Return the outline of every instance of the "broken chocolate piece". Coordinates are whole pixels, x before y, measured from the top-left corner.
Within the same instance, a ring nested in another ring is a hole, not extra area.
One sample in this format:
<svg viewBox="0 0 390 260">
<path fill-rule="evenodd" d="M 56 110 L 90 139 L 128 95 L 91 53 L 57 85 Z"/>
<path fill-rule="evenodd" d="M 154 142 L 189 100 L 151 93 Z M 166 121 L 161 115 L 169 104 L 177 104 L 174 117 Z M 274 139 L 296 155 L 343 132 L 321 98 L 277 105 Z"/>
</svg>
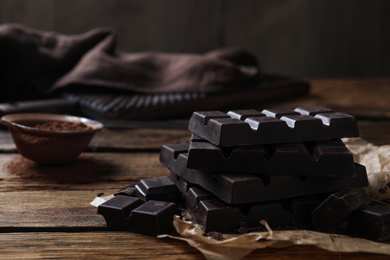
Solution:
<svg viewBox="0 0 390 260">
<path fill-rule="evenodd" d="M 116 195 L 114 196 L 120 195 L 136 197 L 137 196 L 136 194 L 136 190 L 135 186 L 131 185 L 133 186 L 128 186 L 122 189 L 113 195 Z"/>
<path fill-rule="evenodd" d="M 187 154 L 185 151 L 185 145 L 176 145 L 164 145 L 161 150 L 160 157 L 160 162 L 177 175 L 181 177 L 188 182 L 202 186 L 204 188 L 226 203 L 233 204 L 252 203 L 270 200 L 274 200 L 298 196 L 321 193 L 329 193 L 351 188 L 357 188 L 366 187 L 368 183 L 365 167 L 355 163 L 356 176 L 334 177 L 309 176 L 305 177 L 295 176 L 272 176 L 258 175 L 246 173 L 234 173 L 220 172 L 216 173 L 190 169 L 186 168 Z"/>
<path fill-rule="evenodd" d="M 211 231 L 227 233 L 231 233 L 238 229 L 240 225 L 240 222 L 245 222 L 248 227 L 257 227 L 261 225 L 260 221 L 264 219 L 271 227 L 288 226 L 291 222 L 291 214 L 285 211 L 279 202 L 266 203 L 250 205 L 243 205 L 240 207 L 229 205 L 217 199 L 210 194 L 207 197 L 207 192 L 203 191 L 195 187 L 191 187 L 186 195 L 187 201 L 187 208 L 197 224 L 201 227 L 204 232 L 211 232 Z"/>
<path fill-rule="evenodd" d="M 129 217 L 131 211 L 144 203 L 141 199 L 134 197 L 126 196 L 122 195 L 118 195 L 114 197 L 98 206 L 98 213 L 103 216 L 109 228 L 115 230 L 124 230 L 128 228 L 127 218 Z"/>
<path fill-rule="evenodd" d="M 166 176 L 158 177 L 144 179 L 140 180 L 135 186 L 137 196 L 145 201 L 151 200 L 155 200 L 171 202 L 176 203 L 180 202 L 181 198 L 181 193 L 173 182 Z"/>
<path fill-rule="evenodd" d="M 317 107 L 313 108 L 300 108 L 295 111 L 291 110 L 276 111 L 275 109 L 266 109 L 258 113 L 252 110 L 231 111 L 225 114 L 220 111 L 216 111 L 194 112 L 189 123 L 189 129 L 195 134 L 216 145 L 223 146 L 250 145 L 309 141 L 316 141 L 347 137 L 358 137 L 359 135 L 355 118 L 350 115 L 342 113 L 328 111 L 326 108 L 322 109 L 324 112 L 313 113 L 312 110 L 322 110 Z M 249 117 L 254 114 L 256 117 Z"/>
<path fill-rule="evenodd" d="M 261 220 L 265 220 L 270 227 L 274 229 L 290 227 L 295 223 L 295 227 L 308 227 L 311 223 L 310 214 L 313 207 L 317 207 L 322 201 L 319 194 L 315 196 L 294 198 L 282 201 L 270 201 L 258 203 L 234 205 L 226 204 L 207 191 L 194 185 L 189 184 L 178 176 L 172 174 L 171 177 L 181 189 L 186 200 L 187 208 L 194 220 L 201 228 L 205 232 L 221 232 L 225 233 L 240 232 L 242 226 L 246 226 L 246 230 L 262 227 Z"/>
<path fill-rule="evenodd" d="M 173 216 L 182 214 L 176 204 L 169 202 L 163 201 L 149 200 L 140 206 L 132 210 L 129 220 L 129 224 L 133 232 L 151 235 L 165 234 L 171 232 L 173 229 Z"/>
<path fill-rule="evenodd" d="M 360 192 L 356 190 L 346 190 L 335 193 L 331 195 L 313 211 L 311 215 L 313 224 L 314 224 L 318 231 L 325 232 L 337 232 L 339 225 L 347 220 L 348 217 L 355 211 L 363 206 L 367 205 L 368 201 L 366 197 Z"/>
<path fill-rule="evenodd" d="M 362 237 L 376 241 L 383 242 L 390 240 L 390 207 L 383 205 L 370 205 L 358 210 L 351 215 L 348 221 L 348 225 L 347 229 L 349 233 Z"/>
<path fill-rule="evenodd" d="M 289 175 L 312 176 L 354 176 L 355 172 L 353 155 L 340 139 L 324 142 L 293 143 L 269 145 L 246 146 L 232 147 L 219 147 L 204 140 L 197 138 L 192 141 L 188 149 L 188 159 L 185 167 L 207 171 L 218 171 L 241 172 L 271 175 Z M 184 150 L 185 146 L 180 147 Z"/>
</svg>

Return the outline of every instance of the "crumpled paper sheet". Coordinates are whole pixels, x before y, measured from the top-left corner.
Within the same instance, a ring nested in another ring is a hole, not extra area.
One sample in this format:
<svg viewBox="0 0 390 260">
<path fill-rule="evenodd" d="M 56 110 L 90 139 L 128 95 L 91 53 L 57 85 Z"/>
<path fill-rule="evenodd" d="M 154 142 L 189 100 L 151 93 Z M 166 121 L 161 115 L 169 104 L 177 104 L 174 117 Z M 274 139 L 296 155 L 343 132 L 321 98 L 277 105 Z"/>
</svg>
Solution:
<svg viewBox="0 0 390 260">
<path fill-rule="evenodd" d="M 366 167 L 367 175 L 369 183 L 369 186 L 365 189 L 369 196 L 374 199 L 386 202 L 390 205 L 390 145 L 376 146 L 360 138 L 352 138 L 348 139 L 346 137 L 343 141 L 353 154 L 355 162 L 362 164 Z"/>
<path fill-rule="evenodd" d="M 158 237 L 169 237 L 185 241 L 190 245 L 198 249 L 209 260 L 238 260 L 243 258 L 254 250 L 269 247 L 275 247 L 280 248 L 295 245 L 309 245 L 316 246 L 322 249 L 340 253 L 357 252 L 384 254 L 390 255 L 390 244 L 374 242 L 369 240 L 341 235 L 324 233 L 305 230 L 279 231 L 255 232 L 242 235 L 224 234 L 222 240 L 217 240 L 208 236 L 204 236 L 202 231 L 197 225 L 192 222 L 183 220 L 176 216 L 173 225 L 180 236 L 162 235 Z M 343 141 L 353 154 L 355 162 L 365 165 L 367 172 L 369 183 L 369 187 L 364 189 L 374 200 L 390 201 L 390 145 L 376 146 L 365 141 L 359 138 L 343 139 Z"/>
</svg>

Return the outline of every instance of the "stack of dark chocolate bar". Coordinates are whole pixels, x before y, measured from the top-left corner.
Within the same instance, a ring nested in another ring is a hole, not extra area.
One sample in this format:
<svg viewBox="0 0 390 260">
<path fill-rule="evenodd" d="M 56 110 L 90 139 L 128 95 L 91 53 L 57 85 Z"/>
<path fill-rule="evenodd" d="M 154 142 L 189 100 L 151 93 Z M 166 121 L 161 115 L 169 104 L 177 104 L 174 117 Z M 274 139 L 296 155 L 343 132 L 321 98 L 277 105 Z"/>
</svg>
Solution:
<svg viewBox="0 0 390 260">
<path fill-rule="evenodd" d="M 294 109 L 266 109 L 261 111 L 251 110 L 230 111 L 226 113 L 218 111 L 194 112 L 190 119 L 189 126 L 192 136 L 189 144 L 179 144 L 163 145 L 160 157 L 161 163 L 171 170 L 171 178 L 178 186 L 185 198 L 187 209 L 197 224 L 206 232 L 236 232 L 253 229 L 261 226 L 260 221 L 265 220 L 272 229 L 312 227 L 312 213 L 331 193 L 368 186 L 365 166 L 354 163 L 353 156 L 340 138 L 359 136 L 355 118 L 347 114 L 335 112 L 330 109 L 321 107 L 303 107 Z"/>
<path fill-rule="evenodd" d="M 103 214 L 109 228 L 154 235 L 172 231 L 173 215 L 178 215 L 185 209 L 204 232 L 241 233 L 265 229 L 260 221 L 265 220 L 272 229 L 313 229 L 324 232 L 342 232 L 379 241 L 390 240 L 390 211 L 388 207 L 371 202 L 358 190 L 368 185 L 367 174 L 364 166 L 354 162 L 353 155 L 340 139 L 344 137 L 355 137 L 359 135 L 355 118 L 347 114 L 335 112 L 327 108 L 319 107 L 305 107 L 293 109 L 266 109 L 262 111 L 251 110 L 231 111 L 224 113 L 218 111 L 194 112 L 189 123 L 189 130 L 193 133 L 189 144 L 184 143 L 164 145 L 161 150 L 160 161 L 171 171 L 171 175 L 140 180 L 136 185 L 124 188 L 112 199 L 99 206 L 98 213 Z"/>
</svg>

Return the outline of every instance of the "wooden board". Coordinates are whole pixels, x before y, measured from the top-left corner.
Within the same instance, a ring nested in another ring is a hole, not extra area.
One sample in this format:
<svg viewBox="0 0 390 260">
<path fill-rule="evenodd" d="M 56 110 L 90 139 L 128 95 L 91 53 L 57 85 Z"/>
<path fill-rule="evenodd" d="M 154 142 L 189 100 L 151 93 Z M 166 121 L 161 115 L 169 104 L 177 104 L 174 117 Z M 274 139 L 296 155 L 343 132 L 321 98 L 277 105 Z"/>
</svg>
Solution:
<svg viewBox="0 0 390 260">
<path fill-rule="evenodd" d="M 92 190 L 119 189 L 145 178 L 168 175 L 169 171 L 159 161 L 159 153 L 85 153 L 74 163 L 69 165 L 57 166 L 40 166 L 22 157 L 18 154 L 6 154 L 0 156 L 0 178 L 2 181 L 0 187 L 0 192 L 21 192 L 41 190 L 47 191 L 52 190 Z"/>
<path fill-rule="evenodd" d="M 22 258 L 35 259 L 41 259 L 45 258 L 56 259 L 154 259 L 189 259 L 193 260 L 198 259 L 205 259 L 202 254 L 195 249 L 189 246 L 185 242 L 167 238 L 163 239 L 126 232 L 24 232 L 22 233 L 17 232 L 1 234 L 0 239 L 0 250 L 2 259 L 18 259 Z M 294 259 L 315 260 L 340 259 L 352 259 L 356 260 L 369 259 L 375 260 L 384 259 L 388 259 L 388 256 L 371 254 L 351 253 L 336 253 L 330 252 L 310 246 L 294 246 L 281 249 L 271 248 L 267 248 L 260 250 L 256 250 L 246 257 L 245 260 L 264 259 L 281 260 Z"/>
</svg>

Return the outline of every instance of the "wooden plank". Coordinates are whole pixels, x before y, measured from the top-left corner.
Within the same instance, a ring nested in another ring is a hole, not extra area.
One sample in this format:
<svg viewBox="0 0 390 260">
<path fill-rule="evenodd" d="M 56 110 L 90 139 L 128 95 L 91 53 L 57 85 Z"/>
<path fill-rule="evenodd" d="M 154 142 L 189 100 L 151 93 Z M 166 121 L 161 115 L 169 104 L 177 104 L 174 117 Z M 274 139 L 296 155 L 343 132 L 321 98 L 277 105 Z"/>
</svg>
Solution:
<svg viewBox="0 0 390 260">
<path fill-rule="evenodd" d="M 33 258 L 38 259 L 48 258 L 53 259 L 135 259 L 203 259 L 205 258 L 195 249 L 189 246 L 184 242 L 171 239 L 159 239 L 154 237 L 125 232 L 92 232 L 72 233 L 54 232 L 56 233 L 38 232 L 31 233 L 9 233 L 1 234 L 0 239 L 0 253 L 2 259 L 29 259 Z"/>
<path fill-rule="evenodd" d="M 4 154 L 0 156 L 0 178 L 2 181 L 0 187 L 0 192 L 47 190 L 94 190 L 119 189 L 145 178 L 168 175 L 170 171 L 159 162 L 159 153 L 84 153 L 74 164 L 55 166 L 41 166 L 36 164 L 29 160 L 22 157 L 18 154 Z"/>
<path fill-rule="evenodd" d="M 0 208 L 0 231 L 15 230 L 22 228 L 49 228 L 70 229 L 78 228 L 82 229 L 89 228 L 104 228 L 106 225 L 103 217 L 96 213 L 96 208 L 88 204 L 96 197 L 96 191 L 92 189 L 89 191 L 35 191 L 3 192 L 0 193 L 0 200 L 3 204 Z"/>
<path fill-rule="evenodd" d="M 292 75 L 316 77 L 335 77 L 388 75 L 389 65 L 384 63 L 389 57 L 387 31 L 389 20 L 387 13 L 389 9 L 386 1 L 369 1 L 365 0 L 357 1 L 312 1 L 308 0 L 298 1 L 263 1 L 249 0 L 244 3 L 229 0 L 226 6 L 226 45 L 243 47 L 252 51 L 258 56 L 263 68 Z"/>
<path fill-rule="evenodd" d="M 160 1 L 147 0 L 141 1 L 134 0 L 128 1 L 119 0 L 103 1 L 90 0 L 81 2 L 73 0 L 63 1 L 37 0 L 33 1 L 19 0 L 1 0 L 0 5 L 0 22 L 17 22 L 37 29 L 50 30 L 70 34 L 81 33 L 92 28 L 104 26 L 112 28 L 118 33 L 118 48 L 133 52 L 149 50 L 157 50 L 169 52 L 201 52 L 224 46 L 237 46 L 250 50 L 258 57 L 263 68 L 296 76 L 369 76 L 388 75 L 390 67 L 388 46 L 389 42 L 389 2 L 364 0 L 356 1 L 315 1 L 306 0 L 296 1 L 266 1 L 248 0 L 243 3 L 239 1 L 176 0 Z M 70 13 L 73 19 L 69 19 Z"/>
<path fill-rule="evenodd" d="M 3 233 L 0 237 L 0 253 L 2 259 L 41 259 L 45 258 L 56 259 L 165 259 L 205 259 L 203 255 L 194 248 L 189 246 L 186 242 L 166 238 L 162 239 L 128 232 L 66 232 L 31 232 L 27 233 Z M 330 259 L 349 259 L 360 260 L 369 258 L 375 260 L 384 259 L 388 259 L 388 256 L 362 253 L 338 253 L 330 252 L 311 246 L 293 246 L 285 248 L 268 248 L 256 250 L 243 259 L 245 260 L 260 259 L 282 260 L 293 259 L 297 259 L 312 260 L 313 258 L 321 260 Z"/>
<path fill-rule="evenodd" d="M 33 2 L 22 0 L 1 0 L 0 5 L 0 22 L 17 22 L 36 29 L 55 31 L 68 34 L 82 33 L 88 30 L 98 27 L 105 27 L 113 29 L 119 36 L 118 45 L 120 49 L 133 52 L 138 51 L 198 52 L 207 51 L 217 47 L 219 31 L 221 27 L 219 10 L 221 1 L 193 0 L 182 1 L 170 0 L 162 2 L 150 0 L 142 1 L 133 0 L 129 1 L 115 0 L 104 2 L 93 0 L 78 1 L 72 0 L 64 2 L 60 1 L 38 0 Z M 41 15 L 40 10 L 44 10 L 45 15 Z M 70 13 L 73 19 L 69 19 Z"/>
<path fill-rule="evenodd" d="M 89 146 L 89 151 L 120 150 L 138 150 L 142 149 L 159 150 L 163 144 L 183 142 L 188 142 L 191 134 L 187 129 L 165 129 L 131 128 L 105 128 L 96 134 Z M 16 152 L 16 148 L 9 133 L 6 129 L 0 129 L 0 152 Z"/>
</svg>

